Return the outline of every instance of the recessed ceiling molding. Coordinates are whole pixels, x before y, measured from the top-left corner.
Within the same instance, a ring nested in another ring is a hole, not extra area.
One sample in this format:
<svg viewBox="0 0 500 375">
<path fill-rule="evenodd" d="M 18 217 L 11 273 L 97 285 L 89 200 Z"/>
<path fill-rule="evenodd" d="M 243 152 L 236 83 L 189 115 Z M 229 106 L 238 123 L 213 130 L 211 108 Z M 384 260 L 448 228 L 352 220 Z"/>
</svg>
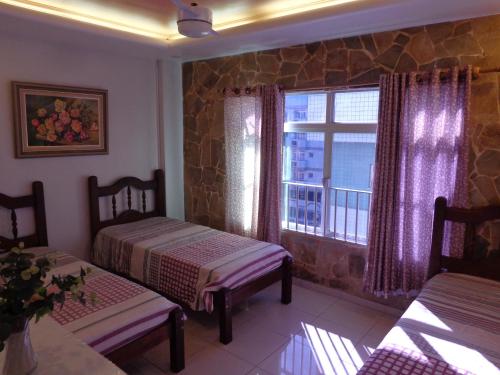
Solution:
<svg viewBox="0 0 500 375">
<path fill-rule="evenodd" d="M 261 6 L 256 12 L 249 12 L 250 14 L 245 17 L 218 22 L 215 23 L 217 30 L 225 30 L 251 24 L 258 23 L 285 17 L 292 16 L 319 10 L 330 7 L 343 5 L 349 3 L 367 1 L 365 0 L 322 0 L 320 1 L 289 1 L 287 7 L 275 5 L 271 2 L 268 6 Z"/>
<path fill-rule="evenodd" d="M 159 33 L 143 28 L 137 26 L 128 25 L 124 22 L 104 18 L 79 12 L 68 7 L 55 6 L 40 1 L 18 0 L 0 0 L 0 3 L 27 10 L 53 16 L 65 18 L 71 20 L 85 23 L 110 29 L 129 33 L 151 38 L 162 40 L 168 40 L 168 37 Z"/>
<path fill-rule="evenodd" d="M 261 50 L 277 48 L 312 42 L 423 25 L 496 14 L 500 14 L 500 0 L 362 0 L 311 1 L 314 7 L 305 12 L 288 15 L 277 12 L 274 17 L 262 18 L 269 10 L 269 4 L 277 2 L 295 4 L 294 0 L 199 0 L 212 9 L 217 30 L 226 27 L 217 37 L 209 37 L 199 40 L 177 36 L 168 30 L 177 30 L 175 6 L 168 8 L 169 0 L 72 0 L 64 4 L 94 4 L 84 11 L 73 13 L 71 18 L 60 15 L 57 9 L 50 8 L 50 12 L 35 11 L 28 7 L 13 6 L 12 3 L 35 6 L 44 3 L 51 5 L 65 3 L 61 0 L 0 0 L 0 30 L 3 35 L 17 35 L 52 42 L 57 41 L 115 50 L 136 56 L 148 55 L 190 61 Z M 80 21 L 80 17 L 87 17 L 90 8 L 94 11 L 89 14 L 102 15 L 91 22 Z M 115 6 L 119 8 L 106 13 L 102 7 Z M 103 12 L 114 21 L 108 24 L 108 18 L 102 18 Z M 291 11 L 305 10 L 297 6 Z M 85 38 L 92 34 L 99 38 Z M 161 11 L 167 5 L 167 12 Z"/>
<path fill-rule="evenodd" d="M 90 5 L 84 6 L 68 5 L 61 1 L 33 0 L 0 0 L 0 3 L 30 11 L 63 18 L 115 30 L 134 34 L 155 39 L 172 41 L 184 38 L 185 37 L 165 26 L 163 29 L 146 20 L 140 23 L 133 19 L 125 11 L 121 12 L 118 10 L 105 16 L 99 16 L 99 10 L 104 11 L 100 8 L 95 9 Z M 251 7 L 244 12 L 229 13 L 225 12 L 219 16 L 215 15 L 214 24 L 214 29 L 218 31 L 228 30 L 246 25 L 254 24 L 296 15 L 332 8 L 351 3 L 367 3 L 367 0 L 290 0 L 286 1 L 280 0 L 275 0 Z M 382 0 L 371 1 L 371 5 Z"/>
</svg>

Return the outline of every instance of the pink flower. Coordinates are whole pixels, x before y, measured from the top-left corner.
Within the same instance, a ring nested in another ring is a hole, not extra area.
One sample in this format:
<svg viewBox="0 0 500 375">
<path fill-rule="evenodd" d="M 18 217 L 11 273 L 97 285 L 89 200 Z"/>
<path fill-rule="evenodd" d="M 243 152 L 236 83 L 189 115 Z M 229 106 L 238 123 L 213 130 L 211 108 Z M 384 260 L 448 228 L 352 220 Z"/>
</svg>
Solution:
<svg viewBox="0 0 500 375">
<path fill-rule="evenodd" d="M 47 129 L 50 130 L 54 130 L 54 120 L 51 118 L 47 118 L 44 123 Z"/>
<path fill-rule="evenodd" d="M 74 108 L 70 110 L 70 113 L 71 117 L 76 118 L 80 116 L 80 109 L 76 108 Z"/>
<path fill-rule="evenodd" d="M 51 295 L 52 294 L 57 294 L 61 292 L 61 290 L 56 284 L 52 284 L 47 287 L 47 296 Z"/>
<path fill-rule="evenodd" d="M 61 112 L 59 117 L 61 121 L 62 121 L 64 125 L 67 125 L 71 123 L 71 118 L 68 112 L 66 111 L 62 111 L 64 112 Z"/>
<path fill-rule="evenodd" d="M 82 123 L 80 121 L 76 120 L 72 120 L 71 125 L 72 130 L 76 133 L 80 133 L 82 129 Z"/>
<path fill-rule="evenodd" d="M 74 140 L 74 134 L 71 132 L 67 132 L 64 137 L 64 138 L 68 143 L 72 143 Z"/>
<path fill-rule="evenodd" d="M 44 296 L 43 298 L 40 294 L 36 293 L 32 295 L 29 301 L 31 303 L 39 301 L 44 300 Z"/>
<path fill-rule="evenodd" d="M 40 121 L 37 119 L 33 119 L 31 122 L 32 126 L 34 126 L 36 128 L 40 125 Z"/>
<path fill-rule="evenodd" d="M 55 128 L 56 132 L 60 133 L 64 131 L 64 126 L 62 122 L 63 121 L 57 120 L 55 123 Z"/>
</svg>

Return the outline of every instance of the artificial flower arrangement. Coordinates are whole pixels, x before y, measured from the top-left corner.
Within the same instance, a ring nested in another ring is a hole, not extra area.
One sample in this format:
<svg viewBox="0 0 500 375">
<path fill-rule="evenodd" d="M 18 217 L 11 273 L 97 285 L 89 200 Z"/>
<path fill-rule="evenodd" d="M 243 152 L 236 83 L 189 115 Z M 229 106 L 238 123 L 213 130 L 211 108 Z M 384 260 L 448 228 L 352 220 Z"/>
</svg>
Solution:
<svg viewBox="0 0 500 375">
<path fill-rule="evenodd" d="M 63 306 L 66 298 L 70 296 L 74 300 L 86 305 L 86 297 L 82 289 L 85 282 L 85 276 L 90 272 L 90 268 L 85 269 L 81 268 L 78 276 L 68 275 L 54 275 L 48 278 L 47 274 L 54 265 L 56 261 L 45 256 L 37 257 L 31 253 L 25 252 L 21 243 L 19 246 L 12 249 L 0 259 L 0 353 L 7 342 L 7 357 L 9 357 L 9 337 L 13 338 L 17 334 L 27 330 L 29 321 L 34 318 L 37 323 L 40 318 L 54 310 L 55 306 Z M 93 304 L 95 301 L 95 295 L 91 294 L 90 298 Z M 31 366 L 36 366 L 36 362 L 33 358 Z M 9 363 L 5 363 L 4 374 Z M 30 342 L 28 350 L 32 350 Z"/>
<path fill-rule="evenodd" d="M 90 138 L 90 132 L 97 131 L 98 127 L 97 123 L 94 118 L 95 114 L 88 106 L 77 99 L 73 100 L 70 103 L 57 98 L 49 107 L 41 107 L 36 110 L 30 122 L 38 140 L 55 144 L 71 144 L 75 142 L 81 142 Z"/>
</svg>

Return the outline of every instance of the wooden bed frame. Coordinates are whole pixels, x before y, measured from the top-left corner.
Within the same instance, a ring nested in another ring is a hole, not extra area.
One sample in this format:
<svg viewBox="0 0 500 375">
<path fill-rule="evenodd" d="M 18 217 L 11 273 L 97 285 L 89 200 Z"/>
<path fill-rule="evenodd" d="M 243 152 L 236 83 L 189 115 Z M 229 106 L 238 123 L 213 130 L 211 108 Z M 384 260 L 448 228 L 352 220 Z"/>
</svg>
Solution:
<svg viewBox="0 0 500 375">
<path fill-rule="evenodd" d="M 0 235 L 0 253 L 6 252 L 23 242 L 25 247 L 48 246 L 48 241 L 46 223 L 44 196 L 43 186 L 42 182 L 37 181 L 32 183 L 32 194 L 18 197 L 11 197 L 0 193 L 0 206 L 10 211 L 12 238 L 7 238 Z M 35 222 L 35 233 L 21 237 L 18 236 L 18 224 L 16 210 L 23 208 L 32 208 L 34 212 Z"/>
<path fill-rule="evenodd" d="M 92 244 L 99 230 L 109 226 L 123 224 L 157 216 L 166 216 L 165 185 L 165 178 L 162 170 L 155 170 L 153 180 L 144 181 L 134 177 L 125 177 L 108 186 L 98 186 L 97 176 L 90 176 L 88 180 Z M 231 309 L 237 304 L 247 299 L 268 286 L 280 280 L 282 284 L 281 293 L 281 302 L 288 305 L 291 301 L 292 291 L 292 257 L 285 257 L 280 267 L 256 279 L 234 289 L 224 288 L 214 293 L 214 302 L 215 308 L 218 312 L 220 340 L 224 345 L 232 342 L 232 318 Z M 113 219 L 100 221 L 99 197 L 112 196 L 112 211 Z M 127 193 L 127 209 L 118 214 L 115 195 L 124 189 Z M 132 209 L 131 187 L 141 191 L 140 211 Z M 154 191 L 155 201 L 151 211 L 147 210 L 146 193 L 147 189 Z M 182 302 L 156 290 L 167 298 L 182 305 Z"/>
<path fill-rule="evenodd" d="M 489 206 L 467 209 L 448 206 L 446 198 L 442 197 L 438 197 L 435 202 L 431 251 L 428 273 L 428 279 L 443 271 L 463 273 L 500 281 L 500 256 L 492 256 L 481 259 L 475 251 L 476 233 L 477 226 L 484 222 L 496 220 L 500 220 L 500 206 Z M 457 222 L 465 224 L 464 250 L 462 259 L 449 257 L 442 254 L 445 221 Z"/>
<path fill-rule="evenodd" d="M 20 242 L 24 243 L 25 248 L 44 246 L 48 246 L 44 197 L 44 191 L 42 182 L 37 181 L 32 183 L 32 194 L 19 197 L 11 197 L 0 193 L 0 206 L 10 210 L 12 238 L 7 238 L 0 235 L 0 254 L 8 251 L 13 247 L 18 246 Z M 144 332 L 142 336 L 127 344 L 111 352 L 104 354 L 108 359 L 117 364 L 122 364 L 139 355 L 140 355 L 166 340 L 170 338 L 170 348 L 171 370 L 174 372 L 178 372 L 185 368 L 184 357 L 184 335 L 183 312 L 179 307 L 170 312 L 169 317 L 165 322 L 151 330 Z M 21 208 L 31 208 L 34 210 L 35 222 L 35 233 L 30 235 L 18 237 L 18 224 L 16 210 Z"/>
</svg>

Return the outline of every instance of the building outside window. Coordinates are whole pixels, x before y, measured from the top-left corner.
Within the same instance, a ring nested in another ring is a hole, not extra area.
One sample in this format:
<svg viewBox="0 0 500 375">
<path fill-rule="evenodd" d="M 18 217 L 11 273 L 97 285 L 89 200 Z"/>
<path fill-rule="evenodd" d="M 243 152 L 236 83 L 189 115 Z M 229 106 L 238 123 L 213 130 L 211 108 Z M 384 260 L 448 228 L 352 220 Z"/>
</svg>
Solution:
<svg viewBox="0 0 500 375">
<path fill-rule="evenodd" d="M 285 98 L 285 131 L 283 143 L 283 173 L 282 228 L 304 232 L 362 244 L 367 243 L 371 198 L 373 170 L 375 151 L 379 93 L 378 89 L 288 93 Z"/>
</svg>

